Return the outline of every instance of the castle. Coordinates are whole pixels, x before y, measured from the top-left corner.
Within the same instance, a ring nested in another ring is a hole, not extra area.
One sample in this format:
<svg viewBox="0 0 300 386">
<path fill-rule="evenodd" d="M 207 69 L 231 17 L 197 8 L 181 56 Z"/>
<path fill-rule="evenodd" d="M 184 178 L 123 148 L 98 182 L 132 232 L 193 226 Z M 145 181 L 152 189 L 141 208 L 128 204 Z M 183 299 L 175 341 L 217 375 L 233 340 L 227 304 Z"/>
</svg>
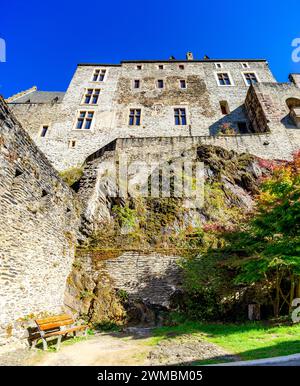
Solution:
<svg viewBox="0 0 300 386">
<path fill-rule="evenodd" d="M 262 158 L 288 160 L 300 147 L 300 74 L 290 74 L 288 83 L 279 83 L 274 79 L 266 60 L 242 59 L 195 60 L 190 52 L 184 60 L 168 60 L 124 61 L 119 64 L 79 64 L 66 93 L 38 91 L 35 87 L 10 97 L 4 102 L 0 97 L 0 228 L 0 344 L 27 336 L 26 329 L 34 315 L 43 312 L 59 312 L 63 306 L 75 300 L 65 298 L 66 281 L 72 269 L 79 232 L 90 233 L 108 213 L 107 198 L 95 193 L 103 175 L 98 170 L 104 160 L 114 164 L 116 155 L 125 154 L 129 160 L 159 161 L 163 162 L 178 157 L 195 158 L 199 145 L 213 145 L 239 153 L 250 153 Z M 119 284 L 119 288 L 138 290 L 142 274 L 158 278 L 171 268 L 175 258 L 157 254 L 147 255 L 138 253 L 122 255 L 120 259 L 108 262 L 109 272 Z M 57 172 L 84 165 L 84 173 L 76 194 L 60 177 Z M 174 288 L 174 282 L 167 286 L 163 280 L 164 288 Z M 165 300 L 165 294 L 157 293 L 157 298 Z M 157 284 L 150 290 L 155 292 Z"/>
<path fill-rule="evenodd" d="M 83 164 L 87 157 L 117 139 L 130 138 L 165 138 L 164 143 L 183 137 L 190 141 L 215 144 L 242 152 L 248 152 L 266 158 L 288 159 L 300 145 L 300 74 L 290 74 L 290 83 L 278 83 L 274 78 L 266 60 L 241 59 L 195 60 L 191 52 L 187 52 L 186 60 L 167 60 L 123 61 L 119 64 L 79 64 L 66 92 L 50 92 L 38 91 L 35 87 L 6 99 L 10 109 L 57 170 L 63 170 Z M 147 141 L 147 146 L 151 146 L 151 141 Z"/>
</svg>

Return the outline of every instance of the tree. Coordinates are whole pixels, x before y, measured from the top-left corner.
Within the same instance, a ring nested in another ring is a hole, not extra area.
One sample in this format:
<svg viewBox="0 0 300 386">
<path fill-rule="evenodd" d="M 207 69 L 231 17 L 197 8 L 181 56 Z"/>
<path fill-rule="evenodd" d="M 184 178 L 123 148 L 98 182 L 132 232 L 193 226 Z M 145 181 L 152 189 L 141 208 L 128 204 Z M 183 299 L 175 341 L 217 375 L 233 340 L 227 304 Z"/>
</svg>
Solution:
<svg viewBox="0 0 300 386">
<path fill-rule="evenodd" d="M 300 297 L 300 151 L 294 155 L 293 161 L 274 168 L 272 176 L 263 181 L 261 188 L 261 192 L 257 198 L 257 212 L 246 230 L 247 240 L 245 247 L 249 259 L 242 261 L 239 273 L 235 280 L 236 283 L 253 283 L 263 280 L 269 283 L 274 290 L 271 297 L 274 308 L 274 315 L 278 317 L 285 304 L 291 312 L 293 298 Z"/>
</svg>

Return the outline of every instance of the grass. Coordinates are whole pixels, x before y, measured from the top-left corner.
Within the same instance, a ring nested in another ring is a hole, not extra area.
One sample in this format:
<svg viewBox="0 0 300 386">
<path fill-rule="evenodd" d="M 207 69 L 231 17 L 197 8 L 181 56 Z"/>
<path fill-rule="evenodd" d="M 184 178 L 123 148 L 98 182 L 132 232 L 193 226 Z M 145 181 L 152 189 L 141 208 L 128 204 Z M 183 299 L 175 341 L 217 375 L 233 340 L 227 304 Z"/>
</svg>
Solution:
<svg viewBox="0 0 300 386">
<path fill-rule="evenodd" d="M 171 339 L 184 334 L 199 336 L 205 340 L 220 346 L 225 349 L 228 353 L 236 356 L 241 360 L 249 360 L 288 355 L 298 353 L 300 353 L 300 324 L 294 325 L 289 325 L 269 326 L 260 322 L 252 322 L 241 324 L 210 324 L 195 322 L 185 322 L 179 325 L 170 327 L 167 326 L 155 329 L 152 341 L 156 344 L 163 339 Z M 203 364 L 224 362 L 224 359 L 213 358 L 212 360 L 201 361 L 197 362 Z"/>
</svg>

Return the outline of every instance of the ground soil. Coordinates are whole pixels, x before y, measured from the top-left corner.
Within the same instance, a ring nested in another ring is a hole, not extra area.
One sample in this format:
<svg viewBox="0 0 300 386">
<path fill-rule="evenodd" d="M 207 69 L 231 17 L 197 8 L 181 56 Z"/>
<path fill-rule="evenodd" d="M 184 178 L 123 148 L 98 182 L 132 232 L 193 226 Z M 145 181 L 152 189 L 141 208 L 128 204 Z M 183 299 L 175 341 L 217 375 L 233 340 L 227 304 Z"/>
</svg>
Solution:
<svg viewBox="0 0 300 386">
<path fill-rule="evenodd" d="M 75 343 L 63 344 L 58 352 L 52 350 L 44 352 L 40 349 L 29 350 L 24 348 L 11 349 L 5 352 L 2 348 L 0 352 L 0 365 L 56 365 L 60 366 L 69 365 L 161 365 L 175 364 L 179 365 L 190 364 L 203 359 L 220 358 L 235 360 L 238 359 L 231 356 L 221 348 L 192 335 L 182 335 L 177 337 L 171 336 L 161 341 L 155 346 L 151 340 L 151 329 L 143 328 L 131 328 L 123 332 L 111 333 L 99 333 Z"/>
</svg>

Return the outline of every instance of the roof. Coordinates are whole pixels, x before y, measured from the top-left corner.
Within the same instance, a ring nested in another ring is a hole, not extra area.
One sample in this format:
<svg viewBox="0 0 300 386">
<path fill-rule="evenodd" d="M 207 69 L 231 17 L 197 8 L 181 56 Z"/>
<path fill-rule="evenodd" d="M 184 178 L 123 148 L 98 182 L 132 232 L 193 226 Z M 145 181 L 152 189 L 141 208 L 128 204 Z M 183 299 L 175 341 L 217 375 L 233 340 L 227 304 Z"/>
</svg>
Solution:
<svg viewBox="0 0 300 386">
<path fill-rule="evenodd" d="M 22 104 L 26 103 L 39 104 L 56 102 L 57 103 L 61 102 L 65 94 L 65 92 L 56 92 L 40 91 L 34 90 L 30 92 L 19 96 L 9 98 L 6 102 L 13 104 Z"/>
<path fill-rule="evenodd" d="M 124 60 L 119 63 L 120 64 L 104 63 L 79 63 L 78 66 L 115 66 L 117 67 L 127 63 L 193 63 L 226 62 L 267 62 L 267 60 L 265 59 L 248 59 L 242 58 L 244 59 L 215 59 L 189 60 L 185 59 L 181 60 L 174 59 L 162 60 Z"/>
</svg>

